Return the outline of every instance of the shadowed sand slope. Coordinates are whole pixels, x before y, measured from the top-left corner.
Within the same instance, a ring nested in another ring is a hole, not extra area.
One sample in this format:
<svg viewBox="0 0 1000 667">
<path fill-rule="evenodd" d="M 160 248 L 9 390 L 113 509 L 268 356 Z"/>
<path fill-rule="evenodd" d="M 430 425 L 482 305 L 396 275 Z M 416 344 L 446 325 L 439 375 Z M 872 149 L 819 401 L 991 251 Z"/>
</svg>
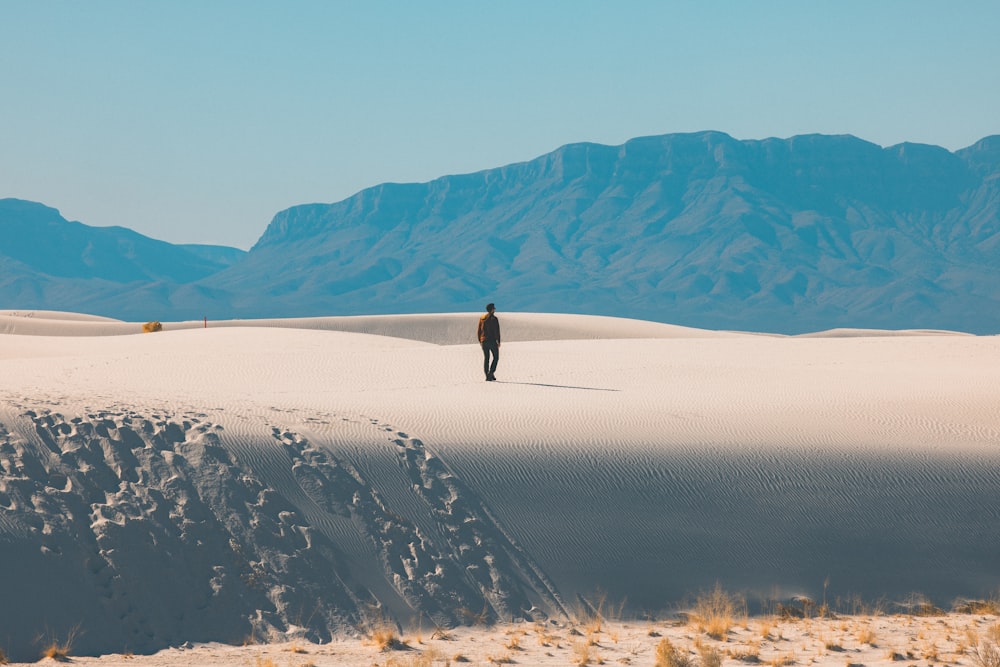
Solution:
<svg viewBox="0 0 1000 667">
<path fill-rule="evenodd" d="M 475 315 L 345 318 L 357 332 L 332 330 L 328 319 L 184 330 L 168 323 L 165 332 L 136 336 L 64 335 L 73 327 L 135 325 L 35 317 L 33 335 L 0 336 L 0 592 L 0 646 L 14 657 L 37 656 L 34 636 L 81 626 L 80 652 L 147 651 L 187 641 L 275 639 L 304 627 L 313 639 L 325 639 L 379 616 L 454 625 L 472 620 L 557 617 L 600 591 L 634 611 L 662 611 L 715 582 L 758 596 L 820 595 L 828 579 L 831 594 L 899 597 L 920 590 L 940 602 L 992 592 L 998 585 L 1000 490 L 1000 338 L 920 334 L 789 338 L 703 332 L 640 322 L 537 314 L 501 314 L 506 336 L 496 383 L 482 382 L 479 346 L 460 343 L 474 334 Z"/>
</svg>

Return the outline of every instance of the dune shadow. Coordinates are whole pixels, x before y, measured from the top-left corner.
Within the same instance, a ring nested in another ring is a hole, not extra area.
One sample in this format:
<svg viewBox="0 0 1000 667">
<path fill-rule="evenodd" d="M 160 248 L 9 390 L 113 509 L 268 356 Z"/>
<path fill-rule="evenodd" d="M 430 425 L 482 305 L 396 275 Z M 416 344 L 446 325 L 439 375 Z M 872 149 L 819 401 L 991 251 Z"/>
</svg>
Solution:
<svg viewBox="0 0 1000 667">
<path fill-rule="evenodd" d="M 571 389 L 592 391 L 613 392 L 620 392 L 620 389 L 589 387 L 540 383 L 507 381 L 497 380 L 497 384 L 511 384 L 542 387 Z"/>
</svg>

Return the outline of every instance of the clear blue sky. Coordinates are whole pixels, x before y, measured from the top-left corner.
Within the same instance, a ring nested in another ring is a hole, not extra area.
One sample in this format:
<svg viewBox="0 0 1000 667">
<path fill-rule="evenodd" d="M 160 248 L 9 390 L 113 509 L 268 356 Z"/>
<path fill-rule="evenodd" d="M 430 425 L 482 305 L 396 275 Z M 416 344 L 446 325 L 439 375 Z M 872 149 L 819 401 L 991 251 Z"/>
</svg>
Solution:
<svg viewBox="0 0 1000 667">
<path fill-rule="evenodd" d="M 58 208 L 68 218 L 99 226 L 121 225 L 170 242 L 252 246 L 275 212 L 298 203 L 338 201 L 377 183 L 420 181 L 527 160 L 569 143 L 584 141 L 617 144 L 635 136 L 713 129 L 747 140 L 810 133 L 849 133 L 885 146 L 909 140 L 958 149 L 1000 130 L 1000 2 L 992 0 L 941 1 L 818 0 L 705 2 L 552 0 L 439 2 L 195 0 L 0 0 L 0 196 L 36 200 Z"/>
</svg>

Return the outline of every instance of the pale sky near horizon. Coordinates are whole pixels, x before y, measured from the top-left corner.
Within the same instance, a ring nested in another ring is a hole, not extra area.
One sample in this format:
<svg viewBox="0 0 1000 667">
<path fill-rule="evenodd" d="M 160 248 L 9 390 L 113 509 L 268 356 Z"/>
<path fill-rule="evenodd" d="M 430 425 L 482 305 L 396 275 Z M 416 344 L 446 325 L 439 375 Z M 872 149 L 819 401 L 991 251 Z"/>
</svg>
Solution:
<svg viewBox="0 0 1000 667">
<path fill-rule="evenodd" d="M 250 248 L 276 212 L 296 204 L 338 201 L 381 182 L 414 182 L 529 160 L 565 144 L 586 141 L 617 145 L 637 136 L 706 130 L 724 131 L 741 140 L 811 133 L 851 134 L 884 146 L 912 140 L 956 150 L 1000 131 L 1000 1 L 936 2 L 918 0 L 758 1 L 599 1 L 587 0 L 377 2 L 216 0 L 91 0 L 0 0 L 0 196 L 34 200 L 59 209 L 66 218 L 97 226 L 121 225 L 172 243 L 212 243 Z"/>
</svg>

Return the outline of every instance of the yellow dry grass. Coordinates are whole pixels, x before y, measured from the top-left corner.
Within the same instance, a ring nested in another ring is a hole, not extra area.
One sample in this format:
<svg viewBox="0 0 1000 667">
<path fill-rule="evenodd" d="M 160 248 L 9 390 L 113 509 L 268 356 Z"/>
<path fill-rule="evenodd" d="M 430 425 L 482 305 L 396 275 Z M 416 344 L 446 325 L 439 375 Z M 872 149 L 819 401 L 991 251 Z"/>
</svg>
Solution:
<svg viewBox="0 0 1000 667">
<path fill-rule="evenodd" d="M 732 628 L 737 622 L 747 622 L 747 610 L 745 598 L 724 591 L 718 583 L 713 590 L 699 595 L 692 610 L 690 619 L 696 626 L 698 630 L 717 640 L 724 641 Z"/>
<path fill-rule="evenodd" d="M 655 655 L 655 667 L 693 667 L 693 661 L 688 653 L 679 649 L 667 638 L 663 638 L 657 645 Z"/>
</svg>

